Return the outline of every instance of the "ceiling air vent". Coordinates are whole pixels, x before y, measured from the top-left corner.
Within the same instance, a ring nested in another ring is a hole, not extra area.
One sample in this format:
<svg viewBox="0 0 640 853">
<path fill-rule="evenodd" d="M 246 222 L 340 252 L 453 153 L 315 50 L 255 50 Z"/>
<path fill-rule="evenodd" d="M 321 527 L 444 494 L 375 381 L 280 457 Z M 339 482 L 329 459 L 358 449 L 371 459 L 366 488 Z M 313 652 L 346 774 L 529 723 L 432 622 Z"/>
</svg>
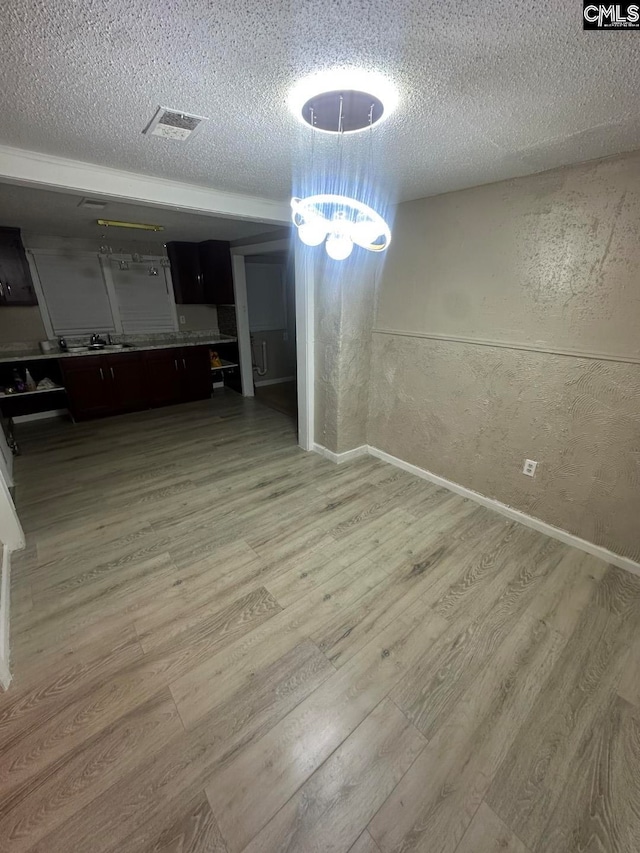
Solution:
<svg viewBox="0 0 640 853">
<path fill-rule="evenodd" d="M 193 137 L 208 118 L 160 106 L 148 125 L 142 133 L 180 141 L 185 141 Z"/>
<path fill-rule="evenodd" d="M 92 210 L 100 210 L 104 209 L 107 205 L 107 203 L 103 201 L 86 198 L 84 198 L 79 202 L 78 207 L 86 208 Z"/>
</svg>

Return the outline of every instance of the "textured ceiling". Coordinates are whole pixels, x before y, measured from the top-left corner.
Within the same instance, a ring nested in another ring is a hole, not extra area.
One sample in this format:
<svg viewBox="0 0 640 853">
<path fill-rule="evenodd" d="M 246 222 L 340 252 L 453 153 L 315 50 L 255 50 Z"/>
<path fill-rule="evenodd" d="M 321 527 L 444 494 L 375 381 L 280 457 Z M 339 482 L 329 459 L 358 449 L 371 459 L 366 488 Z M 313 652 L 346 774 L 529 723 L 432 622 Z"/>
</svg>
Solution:
<svg viewBox="0 0 640 853">
<path fill-rule="evenodd" d="M 163 225 L 165 230 L 152 238 L 165 241 L 176 240 L 200 241 L 209 239 L 236 240 L 277 230 L 279 226 L 271 226 L 254 222 L 246 222 L 184 212 L 177 209 L 168 209 L 114 201 L 109 201 L 103 210 L 94 210 L 78 207 L 81 197 L 77 195 L 0 183 L 0 226 L 20 227 L 24 231 L 42 235 L 84 238 L 98 238 L 107 232 L 95 223 L 98 218 Z M 113 228 L 108 231 L 109 242 L 127 241 L 148 237 L 153 233 Z"/>
<path fill-rule="evenodd" d="M 286 98 L 290 88 L 302 75 L 338 65 L 376 69 L 394 80 L 401 98 L 396 114 L 374 131 L 372 168 L 367 135 L 344 139 L 342 171 L 355 176 L 358 165 L 393 197 L 414 198 L 640 148 L 640 37 L 634 32 L 583 32 L 580 0 L 487 0 L 477 3 L 436 0 L 287 0 L 236 0 L 223 3 L 206 0 L 83 0 L 17 0 L 4 4 L 0 34 L 0 143 L 227 190 L 285 199 L 300 172 L 309 173 L 308 131 L 287 113 Z M 211 117 L 193 141 L 180 143 L 140 134 L 159 104 Z M 336 141 L 325 137 L 316 143 L 314 171 L 325 174 L 336 171 Z"/>
</svg>

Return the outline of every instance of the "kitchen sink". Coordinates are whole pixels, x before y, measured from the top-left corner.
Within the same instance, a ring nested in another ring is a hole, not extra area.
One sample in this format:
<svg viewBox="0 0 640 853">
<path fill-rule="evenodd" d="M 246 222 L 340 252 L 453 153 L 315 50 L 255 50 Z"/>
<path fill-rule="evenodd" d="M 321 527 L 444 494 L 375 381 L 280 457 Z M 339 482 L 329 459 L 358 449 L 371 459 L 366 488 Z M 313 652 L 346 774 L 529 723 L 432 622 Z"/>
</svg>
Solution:
<svg viewBox="0 0 640 853">
<path fill-rule="evenodd" d="M 135 345 L 126 343 L 118 343 L 120 344 L 115 344 L 100 346 L 93 345 L 71 346 L 67 347 L 67 352 L 71 353 L 94 352 L 110 352 L 123 350 L 132 348 Z"/>
</svg>

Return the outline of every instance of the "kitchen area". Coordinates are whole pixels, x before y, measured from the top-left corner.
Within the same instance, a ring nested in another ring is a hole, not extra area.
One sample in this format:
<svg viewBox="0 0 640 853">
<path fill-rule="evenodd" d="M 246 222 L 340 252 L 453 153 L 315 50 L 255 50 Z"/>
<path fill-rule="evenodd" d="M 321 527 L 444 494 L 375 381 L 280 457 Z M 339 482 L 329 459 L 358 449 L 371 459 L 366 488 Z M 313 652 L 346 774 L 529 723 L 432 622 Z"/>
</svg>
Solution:
<svg viewBox="0 0 640 853">
<path fill-rule="evenodd" d="M 225 220 L 76 197 L 35 188 L 0 186 L 0 413 L 9 444 L 16 445 L 16 426 L 32 420 L 64 417 L 81 421 L 206 399 L 225 389 L 242 393 L 230 239 L 212 239 L 207 236 L 244 238 L 270 230 L 268 225 Z"/>
<path fill-rule="evenodd" d="M 210 398 L 218 374 L 221 383 L 239 392 L 237 368 L 237 345 L 232 336 L 186 334 L 173 340 L 165 339 L 113 342 L 109 343 L 99 336 L 98 341 L 87 345 L 75 344 L 65 350 L 42 353 L 25 352 L 3 353 L 0 359 L 0 409 L 5 420 L 24 419 L 31 415 L 55 416 L 67 410 L 72 418 L 77 421 Z M 220 351 L 227 357 L 220 359 Z"/>
</svg>

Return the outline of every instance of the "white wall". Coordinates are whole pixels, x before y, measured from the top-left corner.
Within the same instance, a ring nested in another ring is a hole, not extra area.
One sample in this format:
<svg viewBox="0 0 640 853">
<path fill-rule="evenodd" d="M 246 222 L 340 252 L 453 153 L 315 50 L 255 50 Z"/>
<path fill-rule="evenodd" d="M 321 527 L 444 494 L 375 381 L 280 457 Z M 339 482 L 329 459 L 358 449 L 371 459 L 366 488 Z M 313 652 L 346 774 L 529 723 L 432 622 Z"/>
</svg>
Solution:
<svg viewBox="0 0 640 853">
<path fill-rule="evenodd" d="M 8 548 L 3 546 L 0 552 L 0 558 L 2 562 L 0 573 L 0 687 L 6 690 L 11 682 L 9 646 L 10 588 L 10 552 Z"/>
<path fill-rule="evenodd" d="M 266 343 L 268 368 L 264 376 L 254 372 L 255 385 L 280 379 L 289 379 L 295 375 L 295 314 L 287 293 L 287 271 L 286 258 L 280 254 L 246 257 L 246 269 L 247 291 L 250 330 L 253 342 L 253 353 L 254 363 L 259 367 L 263 367 L 263 342 Z"/>
<path fill-rule="evenodd" d="M 13 454 L 7 442 L 3 429 L 0 427 L 0 474 L 2 475 L 7 486 L 13 486 Z"/>
<path fill-rule="evenodd" d="M 22 549 L 25 544 L 24 535 L 5 478 L 0 473 L 0 558 L 2 562 L 0 574 L 0 686 L 6 689 L 11 679 L 9 665 L 9 633 L 10 611 L 10 551 Z M 0 437 L 0 443 L 6 444 L 3 433 Z"/>
</svg>

